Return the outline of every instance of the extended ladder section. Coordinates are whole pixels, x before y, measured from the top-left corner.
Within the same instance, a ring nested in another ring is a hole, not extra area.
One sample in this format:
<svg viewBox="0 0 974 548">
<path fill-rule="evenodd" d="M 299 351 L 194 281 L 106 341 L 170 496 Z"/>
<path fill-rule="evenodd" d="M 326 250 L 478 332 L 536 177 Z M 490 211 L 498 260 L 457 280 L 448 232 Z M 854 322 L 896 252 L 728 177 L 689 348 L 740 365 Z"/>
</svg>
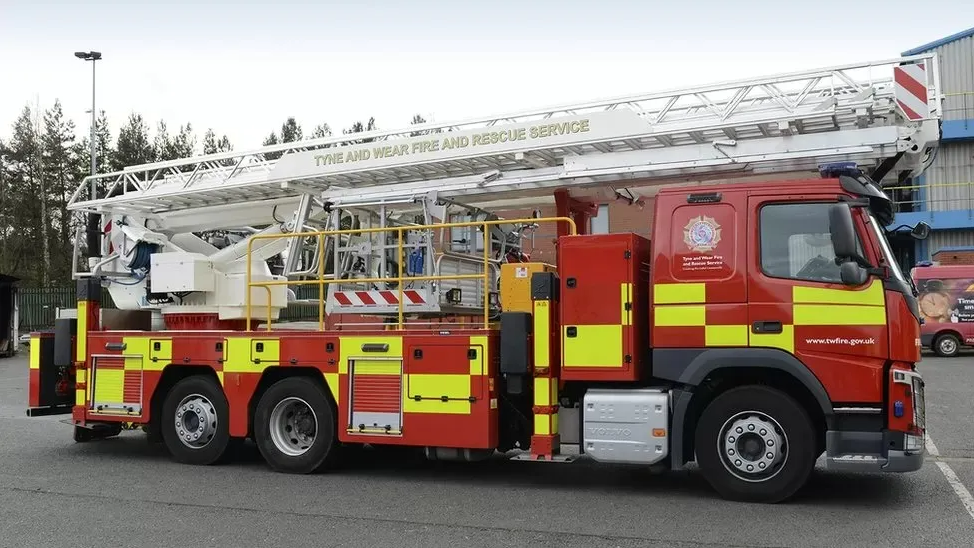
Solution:
<svg viewBox="0 0 974 548">
<path fill-rule="evenodd" d="M 340 228 L 342 211 L 367 212 L 365 225 L 383 227 L 402 222 L 428 225 L 446 221 L 443 206 L 462 200 L 470 219 L 490 219 L 486 204 L 504 207 L 549 195 L 557 188 L 583 199 L 599 192 L 620 193 L 634 199 L 658 186 L 685 181 L 741 178 L 761 174 L 808 172 L 825 162 L 854 161 L 879 179 L 902 180 L 920 173 L 931 163 L 940 136 L 941 94 L 937 56 L 928 54 L 536 110 L 451 123 L 429 123 L 395 131 L 377 131 L 270 146 L 248 152 L 233 152 L 137 166 L 83 180 L 70 200 L 69 209 L 145 219 L 144 226 L 156 232 L 175 233 L 282 224 L 281 232 Z M 414 258 L 410 270 L 430 277 L 448 268 L 460 274 L 497 267 L 480 261 L 480 248 L 470 249 L 467 255 L 432 249 L 433 233 L 417 231 L 406 245 L 411 256 L 387 258 L 397 245 L 375 234 L 332 238 L 329 250 L 308 251 L 289 243 L 284 274 L 312 271 L 318 261 L 328 260 L 332 276 L 355 278 L 347 273 L 354 263 L 365 278 L 388 273 L 385 265 Z M 329 300 L 330 312 L 367 308 L 389 288 L 373 284 L 362 293 L 353 291 Z M 426 285 L 409 296 L 418 311 L 440 311 L 440 302 L 423 307 L 418 301 L 432 297 Z M 509 227 L 492 235 L 502 244 L 524 227 Z M 475 291 L 472 302 L 484 302 Z"/>
</svg>

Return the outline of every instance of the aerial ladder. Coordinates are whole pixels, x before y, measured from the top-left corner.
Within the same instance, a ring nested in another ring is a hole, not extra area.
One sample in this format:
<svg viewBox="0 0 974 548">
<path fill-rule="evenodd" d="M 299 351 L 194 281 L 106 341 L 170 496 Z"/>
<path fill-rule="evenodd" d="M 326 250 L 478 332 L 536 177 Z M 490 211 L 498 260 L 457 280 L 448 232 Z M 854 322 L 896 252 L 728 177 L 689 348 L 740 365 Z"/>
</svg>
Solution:
<svg viewBox="0 0 974 548">
<path fill-rule="evenodd" d="M 429 228 L 459 218 L 473 222 L 498 219 L 497 211 L 555 205 L 558 216 L 576 219 L 583 234 L 594 203 L 621 198 L 634 204 L 652 196 L 660 186 L 708 181 L 741 181 L 774 174 L 813 172 L 822 162 L 854 162 L 878 181 L 902 181 L 920 174 L 931 164 L 940 139 L 941 93 L 936 55 L 926 54 L 443 123 L 433 122 L 392 131 L 373 131 L 129 167 L 120 171 L 82 180 L 67 206 L 75 212 L 101 215 L 104 231 L 101 246 L 74 275 L 102 279 L 118 308 L 152 311 L 159 319 L 212 318 L 211 326 L 241 328 L 250 311 L 256 317 L 273 319 L 298 296 L 284 284 L 252 288 L 252 282 L 329 276 L 324 306 L 328 314 L 411 315 L 481 314 L 496 308 L 500 264 L 523 259 L 523 239 L 536 227 L 529 222 L 492 225 L 486 234 L 473 230 L 458 239 L 451 229 Z M 324 238 L 270 237 L 324 230 L 343 232 Z M 385 230 L 404 226 L 402 242 Z M 75 265 L 79 264 L 81 234 L 75 241 Z M 475 277 L 486 273 L 491 282 L 486 288 Z"/>
</svg>

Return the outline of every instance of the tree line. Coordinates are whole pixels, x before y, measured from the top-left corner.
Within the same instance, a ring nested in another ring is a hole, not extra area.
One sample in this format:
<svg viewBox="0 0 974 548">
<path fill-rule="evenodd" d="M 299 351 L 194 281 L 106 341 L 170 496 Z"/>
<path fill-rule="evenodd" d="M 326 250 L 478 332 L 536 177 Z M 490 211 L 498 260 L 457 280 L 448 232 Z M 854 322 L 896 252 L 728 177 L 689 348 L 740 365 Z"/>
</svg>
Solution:
<svg viewBox="0 0 974 548">
<path fill-rule="evenodd" d="M 60 100 L 45 111 L 26 105 L 14 123 L 9 138 L 0 138 L 0 272 L 21 278 L 25 287 L 46 287 L 71 283 L 72 255 L 76 230 L 84 228 L 84 218 L 67 211 L 68 202 L 80 183 L 90 172 L 90 127 L 79 131 L 74 121 L 65 116 Z M 207 128 L 199 141 L 193 124 L 187 122 L 171 129 L 164 120 L 157 121 L 153 132 L 142 115 L 132 112 L 115 134 L 109 126 L 106 114 L 103 110 L 98 113 L 95 126 L 96 173 L 110 173 L 134 165 L 232 151 L 233 146 L 228 137 Z M 327 123 L 319 123 L 306 135 L 295 117 L 288 117 L 278 130 L 272 131 L 263 141 L 264 146 L 332 136 L 332 130 Z M 365 122 L 357 122 L 341 131 L 347 135 L 376 129 L 375 118 L 370 118 Z M 413 119 L 414 124 L 426 123 L 418 114 Z M 82 234 L 78 245 L 84 249 L 85 238 Z"/>
</svg>

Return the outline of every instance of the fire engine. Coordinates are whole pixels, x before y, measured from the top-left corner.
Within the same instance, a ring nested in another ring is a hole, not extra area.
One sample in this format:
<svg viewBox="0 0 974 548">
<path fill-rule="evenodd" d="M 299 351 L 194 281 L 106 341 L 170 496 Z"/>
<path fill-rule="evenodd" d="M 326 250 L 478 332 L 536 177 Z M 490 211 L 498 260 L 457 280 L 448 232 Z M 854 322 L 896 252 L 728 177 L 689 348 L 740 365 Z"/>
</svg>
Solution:
<svg viewBox="0 0 974 548">
<path fill-rule="evenodd" d="M 116 435 L 124 428 L 141 428 L 162 441 L 176 461 L 199 465 L 225 462 L 242 441 L 251 438 L 272 470 L 300 474 L 332 468 L 361 447 L 407 447 L 435 460 L 479 461 L 499 454 L 530 462 L 599 462 L 681 469 L 694 461 L 719 495 L 734 500 L 781 502 L 800 490 L 821 454 L 830 469 L 891 473 L 915 471 L 923 464 L 924 406 L 916 290 L 894 260 L 886 233 L 895 210 L 880 181 L 914 178 L 928 166 L 940 139 L 940 86 L 935 55 L 919 55 L 474 119 L 304 141 L 138 166 L 83 180 L 70 201 L 72 211 L 101 216 L 103 230 L 89 237 L 89 260 L 77 272 L 77 313 L 58 319 L 53 331 L 32 334 L 28 415 L 67 414 L 78 443 Z M 653 206 L 646 237 L 633 232 L 593 234 L 589 225 L 601 202 L 616 199 Z M 554 260 L 532 260 L 530 238 L 544 230 L 557 235 Z M 311 305 L 318 322 L 283 322 L 282 309 Z M 922 239 L 930 228 L 920 223 L 911 232 Z M 116 307 L 101 307 L 105 290 Z"/>
</svg>

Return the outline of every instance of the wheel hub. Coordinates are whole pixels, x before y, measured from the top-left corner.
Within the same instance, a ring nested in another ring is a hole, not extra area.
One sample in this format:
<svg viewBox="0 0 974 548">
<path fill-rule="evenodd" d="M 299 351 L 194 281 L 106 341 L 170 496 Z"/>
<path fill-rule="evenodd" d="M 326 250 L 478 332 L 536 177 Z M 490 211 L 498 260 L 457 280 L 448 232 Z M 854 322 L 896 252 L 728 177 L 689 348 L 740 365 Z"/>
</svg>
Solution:
<svg viewBox="0 0 974 548">
<path fill-rule="evenodd" d="M 317 432 L 317 417 L 310 405 L 303 399 L 295 397 L 288 397 L 279 402 L 271 412 L 269 422 L 270 437 L 276 448 L 284 454 L 294 457 L 302 455 L 309 450 L 314 443 Z"/>
<path fill-rule="evenodd" d="M 193 449 L 198 449 L 204 447 L 211 441 L 217 430 L 218 420 L 215 408 L 207 398 L 198 394 L 193 394 L 182 399 L 177 407 L 174 419 L 176 431 L 179 439 L 184 445 Z"/>
<path fill-rule="evenodd" d="M 941 341 L 941 350 L 945 353 L 950 353 L 954 352 L 955 348 L 955 344 L 953 340 L 948 338 L 946 338 Z"/>
<path fill-rule="evenodd" d="M 719 441 L 723 463 L 732 474 L 746 481 L 764 481 L 777 474 L 787 457 L 787 439 L 780 425 L 771 417 L 755 411 L 750 411 L 737 414 L 726 422 L 721 431 Z"/>
</svg>

